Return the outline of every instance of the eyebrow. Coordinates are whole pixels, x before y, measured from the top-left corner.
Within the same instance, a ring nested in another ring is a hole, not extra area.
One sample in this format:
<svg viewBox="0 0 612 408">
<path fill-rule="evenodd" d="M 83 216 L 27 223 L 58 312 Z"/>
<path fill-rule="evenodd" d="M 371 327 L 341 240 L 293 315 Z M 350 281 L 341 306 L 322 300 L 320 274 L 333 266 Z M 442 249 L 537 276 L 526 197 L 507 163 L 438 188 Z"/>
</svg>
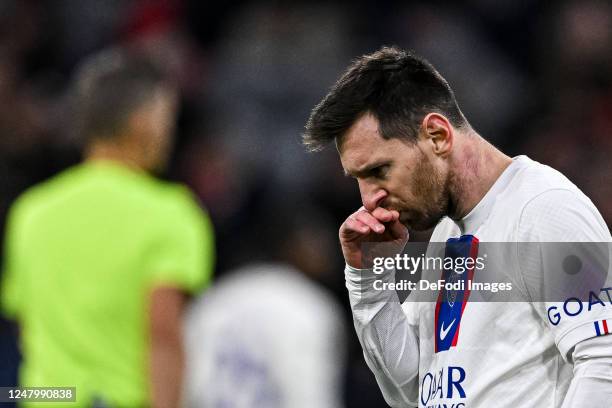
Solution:
<svg viewBox="0 0 612 408">
<path fill-rule="evenodd" d="M 353 171 L 349 171 L 346 169 L 344 169 L 344 175 L 348 177 L 366 177 L 370 175 L 372 171 L 380 167 L 387 166 L 391 164 L 391 160 L 384 160 L 367 164 L 361 168 Z"/>
</svg>

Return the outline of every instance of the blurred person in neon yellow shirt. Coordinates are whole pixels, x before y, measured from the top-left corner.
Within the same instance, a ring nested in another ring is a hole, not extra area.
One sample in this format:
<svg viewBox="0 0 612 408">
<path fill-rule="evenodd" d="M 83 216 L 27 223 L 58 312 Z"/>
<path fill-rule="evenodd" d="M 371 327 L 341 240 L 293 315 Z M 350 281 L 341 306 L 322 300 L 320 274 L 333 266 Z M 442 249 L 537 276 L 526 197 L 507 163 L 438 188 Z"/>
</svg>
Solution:
<svg viewBox="0 0 612 408">
<path fill-rule="evenodd" d="M 86 144 L 82 163 L 29 190 L 16 201 L 10 213 L 6 235 L 5 261 L 0 301 L 4 314 L 18 321 L 21 331 L 21 343 L 24 359 L 19 373 L 21 386 L 75 386 L 77 402 L 61 406 L 175 407 L 179 404 L 184 362 L 181 327 L 187 295 L 200 291 L 211 278 L 213 259 L 213 232 L 210 222 L 185 187 L 156 179 L 151 174 L 163 168 L 169 155 L 176 113 L 177 95 L 160 70 L 144 58 L 119 48 L 102 52 L 86 61 L 75 78 L 75 125 Z"/>
</svg>

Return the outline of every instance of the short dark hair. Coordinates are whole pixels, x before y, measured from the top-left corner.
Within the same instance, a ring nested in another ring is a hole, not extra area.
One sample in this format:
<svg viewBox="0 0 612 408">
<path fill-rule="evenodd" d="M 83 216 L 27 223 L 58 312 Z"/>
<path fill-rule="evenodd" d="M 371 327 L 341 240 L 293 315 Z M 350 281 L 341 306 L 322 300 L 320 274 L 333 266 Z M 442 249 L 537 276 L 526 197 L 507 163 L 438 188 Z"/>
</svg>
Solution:
<svg viewBox="0 0 612 408">
<path fill-rule="evenodd" d="M 102 51 L 88 58 L 79 66 L 74 79 L 72 100 L 76 132 L 87 141 L 93 137 L 100 138 L 111 138 L 117 135 L 124 127 L 128 118 L 149 99 L 159 87 L 167 83 L 163 70 L 144 55 L 122 48 L 117 47 Z"/>
<path fill-rule="evenodd" d="M 448 83 L 429 62 L 409 51 L 404 51 L 396 47 L 384 47 L 373 53 L 357 58 L 335 84 L 321 102 L 314 108 L 306 125 L 306 131 L 303 137 L 304 144 L 312 151 L 319 151 L 334 139 L 339 145 L 344 134 L 361 115 L 370 112 L 379 121 L 380 131 L 383 138 L 405 138 L 409 140 L 416 140 L 420 123 L 427 113 L 436 112 L 446 116 L 453 126 L 459 127 L 468 123 L 458 106 L 453 92 Z"/>
</svg>

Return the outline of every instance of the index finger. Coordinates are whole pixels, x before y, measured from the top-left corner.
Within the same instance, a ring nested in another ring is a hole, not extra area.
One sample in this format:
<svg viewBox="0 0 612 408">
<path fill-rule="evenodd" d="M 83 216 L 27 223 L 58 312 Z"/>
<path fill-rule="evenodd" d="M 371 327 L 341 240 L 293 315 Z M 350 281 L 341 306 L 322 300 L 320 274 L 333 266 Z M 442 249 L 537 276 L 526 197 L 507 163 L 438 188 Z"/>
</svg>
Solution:
<svg viewBox="0 0 612 408">
<path fill-rule="evenodd" d="M 372 213 L 373 216 L 380 221 L 384 222 L 388 222 L 396 220 L 399 218 L 399 214 L 397 211 L 393 210 L 388 210 L 384 208 L 380 207 L 377 207 Z"/>
</svg>

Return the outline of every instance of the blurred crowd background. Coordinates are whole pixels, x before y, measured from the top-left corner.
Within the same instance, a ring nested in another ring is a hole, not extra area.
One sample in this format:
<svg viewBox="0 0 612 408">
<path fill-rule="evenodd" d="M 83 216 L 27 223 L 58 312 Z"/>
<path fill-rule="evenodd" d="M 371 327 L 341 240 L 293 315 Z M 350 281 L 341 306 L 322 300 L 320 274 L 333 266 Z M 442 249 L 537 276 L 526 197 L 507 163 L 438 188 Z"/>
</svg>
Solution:
<svg viewBox="0 0 612 408">
<path fill-rule="evenodd" d="M 413 49 L 430 60 L 449 81 L 465 114 L 476 130 L 510 155 L 526 154 L 563 172 L 593 200 L 610 226 L 612 222 L 612 8 L 610 1 L 506 1 L 490 0 L 407 2 L 376 1 L 324 2 L 152 0 L 0 0 L 0 220 L 2 224 L 13 200 L 27 188 L 80 161 L 80 138 L 71 131 L 71 118 L 65 102 L 72 71 L 84 56 L 114 44 L 131 44 L 161 62 L 181 87 L 181 107 L 171 168 L 162 177 L 188 184 L 208 210 L 216 228 L 218 250 L 216 276 L 252 260 L 272 256 L 273 244 L 290 227 L 282 221 L 308 207 L 310 214 L 317 214 L 320 235 L 332 231 L 361 204 L 356 183 L 344 176 L 333 147 L 319 154 L 306 153 L 299 140 L 310 111 L 354 56 L 374 51 L 384 44 Z M 373 377 L 365 365 L 356 336 L 349 330 L 346 342 L 347 360 L 343 394 L 346 407 L 385 407 Z M 332 251 L 302 251 L 327 266 L 315 279 L 339 300 L 349 329 L 350 313 L 343 285 L 343 264 L 339 250 L 331 240 Z M 0 385 L 14 385 L 19 356 L 12 324 L 0 322 Z"/>
</svg>

